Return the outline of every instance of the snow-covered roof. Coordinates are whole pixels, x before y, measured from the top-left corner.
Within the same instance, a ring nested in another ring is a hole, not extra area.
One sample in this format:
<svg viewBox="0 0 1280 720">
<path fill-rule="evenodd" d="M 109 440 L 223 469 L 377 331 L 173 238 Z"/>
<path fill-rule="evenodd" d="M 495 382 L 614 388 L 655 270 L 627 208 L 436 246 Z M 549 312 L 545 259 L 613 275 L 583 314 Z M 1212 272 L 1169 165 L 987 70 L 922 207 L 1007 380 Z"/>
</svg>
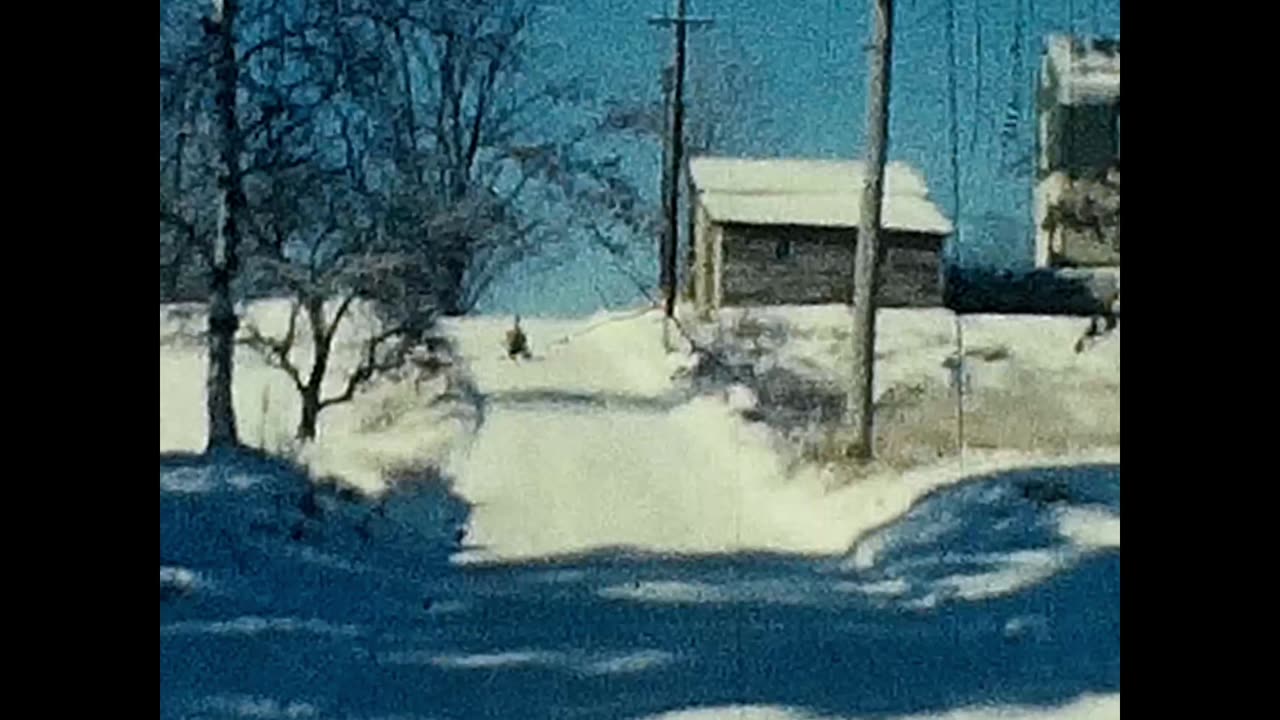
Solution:
<svg viewBox="0 0 1280 720">
<path fill-rule="evenodd" d="M 690 174 L 700 200 L 712 221 L 769 225 L 797 225 L 831 227 L 857 227 L 860 221 L 864 163 L 855 161 L 698 157 L 690 160 Z M 885 200 L 882 222 L 888 228 L 934 234 L 951 234 L 952 224 L 929 198 L 926 182 L 917 170 L 901 162 L 892 162 L 885 167 Z"/>
<path fill-rule="evenodd" d="M 1064 105 L 1111 103 L 1118 101 L 1120 96 L 1120 52 L 1118 40 L 1078 39 L 1064 35 L 1052 35 L 1047 38 L 1047 59 L 1057 79 L 1057 103 Z"/>
</svg>

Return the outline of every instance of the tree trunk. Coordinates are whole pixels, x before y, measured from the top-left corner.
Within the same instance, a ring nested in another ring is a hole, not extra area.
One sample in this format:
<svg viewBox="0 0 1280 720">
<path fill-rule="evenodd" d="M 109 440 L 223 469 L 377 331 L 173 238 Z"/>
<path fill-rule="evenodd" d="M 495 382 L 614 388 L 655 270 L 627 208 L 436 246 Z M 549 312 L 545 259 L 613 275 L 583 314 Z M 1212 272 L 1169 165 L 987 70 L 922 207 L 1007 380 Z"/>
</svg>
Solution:
<svg viewBox="0 0 1280 720">
<path fill-rule="evenodd" d="M 439 294 L 439 301 L 442 314 L 449 316 L 462 316 L 467 312 L 466 301 L 466 263 L 458 257 L 450 257 L 442 260 L 443 286 Z"/>
<path fill-rule="evenodd" d="M 207 452 L 239 446 L 232 390 L 235 336 L 239 323 L 234 306 L 231 283 L 238 269 L 239 219 L 246 204 L 240 183 L 239 161 L 242 141 L 236 110 L 236 91 L 238 84 L 238 69 L 235 56 L 234 21 L 238 10 L 236 0 L 224 0 L 220 12 L 204 26 L 212 37 L 216 84 L 215 102 L 222 133 L 220 153 L 224 172 L 220 179 L 223 213 L 215 242 L 210 285 L 208 359 L 206 403 L 208 425 Z"/>
<path fill-rule="evenodd" d="M 318 417 L 321 411 L 320 388 L 309 384 L 303 388 L 301 393 L 302 407 L 300 420 L 296 432 L 296 438 L 303 441 L 309 442 L 315 439 L 317 432 Z"/>
<path fill-rule="evenodd" d="M 309 323 L 312 330 L 313 350 L 313 363 L 307 382 L 301 389 L 302 406 L 300 419 L 296 434 L 297 439 L 305 441 L 314 440 L 317 434 L 318 417 L 322 409 L 321 394 L 331 352 L 332 338 L 325 315 L 323 298 L 312 297 L 305 300 Z"/>
<path fill-rule="evenodd" d="M 873 376 L 876 314 L 875 293 L 879 276 L 881 215 L 888 126 L 893 0 L 873 0 L 873 38 L 870 48 L 867 111 L 867 141 L 860 223 L 856 241 L 853 301 L 852 380 L 847 398 L 846 417 L 856 432 L 854 454 L 867 460 L 873 453 L 872 419 L 873 409 Z"/>
<path fill-rule="evenodd" d="M 206 403 L 208 431 L 206 450 L 210 452 L 220 449 L 232 448 L 239 445 L 236 418 L 233 405 L 232 384 L 234 356 L 234 338 L 239 324 L 231 297 L 230 276 L 225 270 L 214 269 L 211 285 L 210 308 L 208 323 L 208 362 L 206 386 Z"/>
</svg>

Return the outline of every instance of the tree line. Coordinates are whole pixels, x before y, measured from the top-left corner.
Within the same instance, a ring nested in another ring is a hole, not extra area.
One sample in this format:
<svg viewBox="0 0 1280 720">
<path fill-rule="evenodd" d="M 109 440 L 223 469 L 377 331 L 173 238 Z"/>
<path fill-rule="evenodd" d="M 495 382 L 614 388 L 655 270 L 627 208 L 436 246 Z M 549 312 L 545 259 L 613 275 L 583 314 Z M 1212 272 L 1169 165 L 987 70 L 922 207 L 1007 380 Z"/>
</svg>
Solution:
<svg viewBox="0 0 1280 720">
<path fill-rule="evenodd" d="M 314 439 L 321 410 L 349 399 L 377 374 L 400 365 L 441 317 L 466 314 L 505 271 L 583 230 L 620 255 L 632 241 L 651 236 L 658 212 L 627 174 L 610 138 L 623 134 L 651 136 L 651 117 L 619 101 L 595 102 L 578 78 L 558 76 L 538 62 L 533 26 L 540 7 L 532 0 L 163 0 L 160 6 L 160 302 L 201 302 L 207 305 L 209 450 L 240 444 L 230 397 L 235 346 L 247 344 L 287 375 L 303 399 L 298 438 Z M 371 309 L 378 323 L 361 342 L 360 359 L 334 397 L 321 396 L 336 335 L 357 305 Z M 237 318 L 236 302 L 261 297 L 288 298 L 291 313 L 284 334 L 271 336 Z M 313 346 L 304 365 L 296 351 L 303 340 Z"/>
<path fill-rule="evenodd" d="M 537 5 L 520 0 L 171 0 L 161 3 L 161 299 L 206 301 L 209 308 L 209 448 L 239 444 L 229 400 L 234 345 L 245 341 L 289 376 L 304 401 L 298 437 L 314 438 L 319 410 L 348 399 L 377 373 L 400 364 L 440 316 L 467 313 L 504 269 L 563 238 L 579 215 L 631 228 L 641 223 L 635 193 L 613 156 L 593 150 L 587 141 L 605 130 L 569 111 L 579 101 L 576 83 L 542 75 L 530 63 L 530 27 Z M 380 325 L 363 343 L 361 360 L 337 396 L 320 397 L 335 335 L 357 302 L 373 308 Z M 288 330 L 276 338 L 239 325 L 233 301 L 268 294 L 292 302 Z M 314 343 L 309 367 L 299 367 L 293 353 L 302 332 Z"/>
</svg>

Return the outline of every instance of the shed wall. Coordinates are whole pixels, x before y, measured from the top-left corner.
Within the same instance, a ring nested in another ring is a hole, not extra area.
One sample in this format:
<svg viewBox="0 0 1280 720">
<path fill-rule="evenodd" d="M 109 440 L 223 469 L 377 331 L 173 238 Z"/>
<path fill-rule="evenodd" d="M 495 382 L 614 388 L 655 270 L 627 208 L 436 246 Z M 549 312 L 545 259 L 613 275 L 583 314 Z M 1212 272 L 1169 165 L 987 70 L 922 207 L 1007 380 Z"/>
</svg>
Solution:
<svg viewBox="0 0 1280 720">
<path fill-rule="evenodd" d="M 857 230 L 785 226 L 725 225 L 720 227 L 722 234 L 721 303 L 727 305 L 798 304 L 848 303 L 852 296 L 853 260 Z M 943 301 L 941 253 L 942 239 L 936 236 L 887 230 L 884 236 L 884 254 L 876 304 L 887 307 L 921 307 L 940 306 Z"/>
</svg>

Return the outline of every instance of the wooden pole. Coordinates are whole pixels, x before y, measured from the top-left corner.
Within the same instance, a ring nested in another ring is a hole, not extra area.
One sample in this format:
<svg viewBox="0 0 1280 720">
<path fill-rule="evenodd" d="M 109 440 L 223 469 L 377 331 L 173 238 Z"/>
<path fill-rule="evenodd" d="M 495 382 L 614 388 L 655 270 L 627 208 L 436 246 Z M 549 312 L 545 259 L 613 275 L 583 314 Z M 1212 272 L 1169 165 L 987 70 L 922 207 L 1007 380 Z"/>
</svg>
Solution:
<svg viewBox="0 0 1280 720">
<path fill-rule="evenodd" d="M 684 89 L 686 68 L 688 26 L 709 24 L 711 20 L 690 18 L 687 13 L 687 0 L 678 0 L 676 17 L 651 18 L 650 22 L 655 25 L 674 26 L 675 32 L 672 89 L 670 104 L 670 128 L 667 135 L 671 150 L 666 160 L 663 177 L 665 224 L 660 251 L 660 285 L 664 301 L 664 312 L 668 319 L 673 318 L 677 293 L 677 249 L 679 230 L 679 203 L 681 168 L 684 162 Z"/>
<path fill-rule="evenodd" d="M 957 20 L 954 0 L 948 0 L 948 19 L 947 32 L 949 53 L 948 72 L 949 98 L 949 135 L 953 209 L 952 214 L 954 227 L 952 240 L 954 249 L 952 261 L 956 267 L 962 269 L 960 258 L 961 249 L 959 243 L 960 235 L 961 193 L 959 152 L 958 86 L 957 73 L 958 68 L 957 47 Z M 965 440 L 964 425 L 964 370 L 965 362 L 963 332 L 963 322 L 959 309 L 954 311 L 954 327 L 956 346 L 956 361 L 955 374 L 957 447 L 963 464 Z"/>
<path fill-rule="evenodd" d="M 674 155 L 673 130 L 674 89 L 675 67 L 672 65 L 664 68 L 662 78 L 663 108 L 663 148 L 661 178 L 662 209 L 664 221 L 662 234 L 660 239 L 659 288 L 665 294 L 668 279 L 667 253 L 669 245 L 674 245 L 671 234 L 672 218 L 678 215 L 678 193 L 672 190 L 677 178 L 672 174 L 678 166 L 673 162 Z M 664 303 L 667 297 L 663 294 Z"/>
<path fill-rule="evenodd" d="M 664 283 L 665 313 L 667 318 L 673 317 L 676 298 L 676 263 L 678 234 L 679 196 L 679 177 L 684 153 L 683 106 L 687 38 L 686 11 L 687 0 L 678 0 L 676 31 L 674 94 L 672 105 L 672 119 L 671 140 L 672 148 L 669 195 L 670 200 L 664 261 Z"/>
<path fill-rule="evenodd" d="M 874 352 L 876 327 L 875 296 L 879 276 L 881 218 L 884 190 L 884 168 L 886 161 L 891 77 L 893 0 L 872 0 L 873 37 L 869 47 L 869 72 L 867 106 L 867 141 L 859 227 L 855 250 L 853 302 L 852 375 L 846 406 L 846 418 L 856 433 L 854 455 L 864 459 L 872 458 L 873 451 L 872 429 Z"/>
</svg>

